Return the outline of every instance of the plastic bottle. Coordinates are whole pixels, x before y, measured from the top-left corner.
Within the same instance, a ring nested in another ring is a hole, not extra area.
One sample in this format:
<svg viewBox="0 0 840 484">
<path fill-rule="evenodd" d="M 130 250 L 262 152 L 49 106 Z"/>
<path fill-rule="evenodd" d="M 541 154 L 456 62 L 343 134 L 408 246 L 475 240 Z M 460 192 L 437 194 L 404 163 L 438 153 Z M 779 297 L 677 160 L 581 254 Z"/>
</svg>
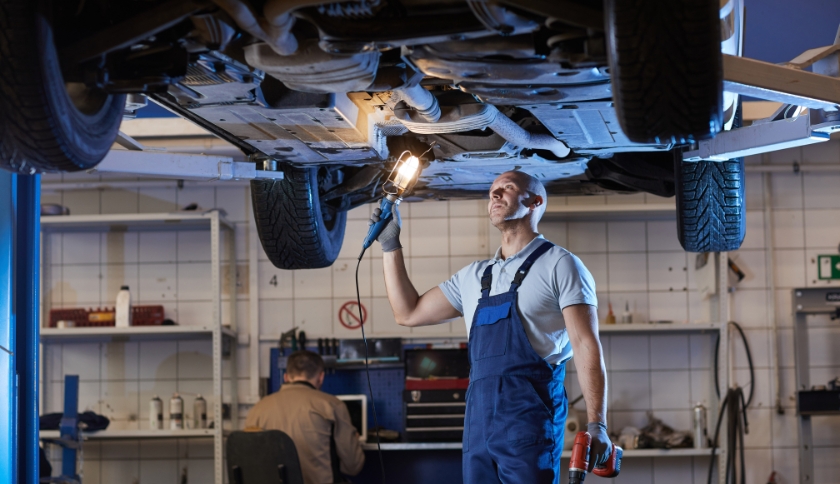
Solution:
<svg viewBox="0 0 840 484">
<path fill-rule="evenodd" d="M 170 430 L 177 430 L 184 429 L 183 410 L 183 400 L 177 392 L 175 392 L 170 400 Z"/>
<path fill-rule="evenodd" d="M 198 429 L 202 429 L 207 428 L 207 413 L 206 400 L 199 393 L 194 400 L 194 408 L 193 413 L 194 423 L 193 428 Z"/>
<path fill-rule="evenodd" d="M 605 324 L 614 324 L 616 323 L 616 319 L 612 309 L 611 303 L 609 303 L 608 306 L 609 309 L 606 317 Z"/>
<path fill-rule="evenodd" d="M 115 317 L 115 327 L 129 327 L 131 324 L 132 309 L 131 304 L 131 297 L 129 289 L 129 286 L 122 286 L 116 298 Z"/>
<path fill-rule="evenodd" d="M 632 313 L 630 312 L 629 305 L 629 301 L 626 301 L 625 305 L 625 309 L 621 316 L 621 323 L 624 324 L 630 324 L 633 322 L 632 319 Z"/>
</svg>

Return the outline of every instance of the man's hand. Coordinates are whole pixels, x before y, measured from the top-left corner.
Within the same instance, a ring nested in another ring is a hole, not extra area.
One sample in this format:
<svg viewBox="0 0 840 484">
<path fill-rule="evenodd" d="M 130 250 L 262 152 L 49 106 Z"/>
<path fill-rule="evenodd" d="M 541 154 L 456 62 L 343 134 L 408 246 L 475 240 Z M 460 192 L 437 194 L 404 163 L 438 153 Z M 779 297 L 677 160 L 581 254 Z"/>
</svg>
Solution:
<svg viewBox="0 0 840 484">
<path fill-rule="evenodd" d="M 607 429 L 606 425 L 600 422 L 589 422 L 587 426 L 587 431 L 591 436 L 591 440 L 589 458 L 589 467 L 588 472 L 591 472 L 595 467 L 604 465 L 609 458 L 612 452 L 612 444 L 606 431 Z"/>
<path fill-rule="evenodd" d="M 383 252 L 391 252 L 402 248 L 399 238 L 401 230 L 401 220 L 397 205 L 395 204 L 392 210 L 392 216 L 389 222 L 377 239 L 381 244 Z M 377 206 L 374 210 L 369 222 L 369 227 L 380 221 L 382 210 Z"/>
</svg>

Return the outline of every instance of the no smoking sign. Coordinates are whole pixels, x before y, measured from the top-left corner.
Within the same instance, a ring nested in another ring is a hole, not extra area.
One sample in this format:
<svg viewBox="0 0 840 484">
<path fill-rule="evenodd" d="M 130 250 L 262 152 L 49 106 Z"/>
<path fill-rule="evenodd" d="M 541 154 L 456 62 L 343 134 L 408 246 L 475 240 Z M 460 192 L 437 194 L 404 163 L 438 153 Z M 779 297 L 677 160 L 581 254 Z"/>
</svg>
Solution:
<svg viewBox="0 0 840 484">
<path fill-rule="evenodd" d="M 348 301 L 341 306 L 338 315 L 339 321 L 345 328 L 353 330 L 354 329 L 358 329 L 367 321 L 367 311 L 363 304 L 361 307 L 361 321 L 359 318 L 359 304 L 355 301 Z"/>
</svg>

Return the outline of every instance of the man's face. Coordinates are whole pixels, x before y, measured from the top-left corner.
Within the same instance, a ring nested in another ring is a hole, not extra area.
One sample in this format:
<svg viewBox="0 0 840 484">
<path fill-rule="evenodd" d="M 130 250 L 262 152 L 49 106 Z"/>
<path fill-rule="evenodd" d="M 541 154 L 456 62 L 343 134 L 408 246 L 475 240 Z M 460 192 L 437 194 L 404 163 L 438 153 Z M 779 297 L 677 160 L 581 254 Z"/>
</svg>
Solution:
<svg viewBox="0 0 840 484">
<path fill-rule="evenodd" d="M 488 210 L 492 224 L 497 227 L 506 221 L 520 219 L 526 216 L 529 212 L 528 203 L 533 195 L 528 192 L 524 182 L 514 173 L 505 173 L 498 177 L 493 183 L 489 192 L 490 199 L 488 203 Z"/>
</svg>

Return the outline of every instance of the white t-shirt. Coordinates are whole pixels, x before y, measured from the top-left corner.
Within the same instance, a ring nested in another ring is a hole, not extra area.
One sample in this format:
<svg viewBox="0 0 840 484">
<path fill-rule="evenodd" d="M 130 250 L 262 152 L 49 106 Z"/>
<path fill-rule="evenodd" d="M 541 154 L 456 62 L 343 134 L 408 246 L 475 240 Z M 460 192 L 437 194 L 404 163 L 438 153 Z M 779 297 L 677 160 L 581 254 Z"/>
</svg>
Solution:
<svg viewBox="0 0 840 484">
<path fill-rule="evenodd" d="M 577 257 L 564 248 L 555 245 L 540 257 L 531 268 L 518 290 L 518 309 L 527 336 L 534 350 L 551 365 L 564 362 L 573 356 L 562 311 L 567 305 L 586 304 L 597 307 L 596 286 L 590 272 Z M 494 258 L 469 264 L 439 286 L 453 307 L 464 316 L 468 335 L 481 293 L 481 277 L 488 264 L 493 264 L 493 277 L 490 295 L 507 292 L 519 267 L 527 258 L 545 239 L 540 235 L 523 248 L 520 252 L 501 260 L 501 248 L 498 249 Z"/>
</svg>

